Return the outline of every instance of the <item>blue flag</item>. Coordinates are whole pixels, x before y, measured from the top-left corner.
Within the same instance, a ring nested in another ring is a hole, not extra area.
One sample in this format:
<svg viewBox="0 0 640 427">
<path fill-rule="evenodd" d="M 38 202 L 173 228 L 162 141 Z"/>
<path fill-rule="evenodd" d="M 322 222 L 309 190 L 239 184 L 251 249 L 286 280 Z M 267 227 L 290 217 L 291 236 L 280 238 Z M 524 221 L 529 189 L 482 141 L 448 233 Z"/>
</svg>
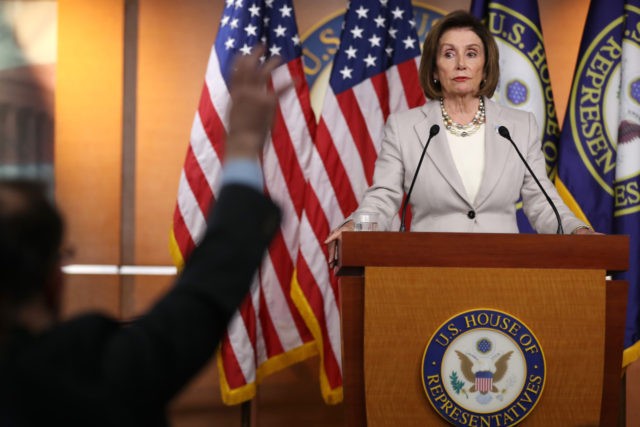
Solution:
<svg viewBox="0 0 640 427">
<path fill-rule="evenodd" d="M 640 318 L 639 314 L 640 298 L 638 291 L 640 284 L 638 261 L 640 254 L 640 31 L 639 26 L 640 0 L 593 0 L 589 9 L 559 147 L 558 174 L 555 184 L 566 203 L 583 219 L 600 232 L 630 235 L 631 241 L 629 270 L 617 278 L 628 280 L 630 286 L 625 337 L 624 366 L 640 357 Z"/>
<path fill-rule="evenodd" d="M 528 111 L 534 114 L 539 127 L 541 144 L 545 157 L 549 177 L 553 179 L 556 171 L 557 151 L 560 130 L 554 102 L 539 16 L 537 0 L 518 1 L 502 0 L 472 0 L 470 11 L 473 15 L 483 20 L 495 38 L 500 52 L 500 80 L 493 100 L 503 105 Z M 521 209 L 518 209 L 518 225 L 521 232 L 534 232 Z"/>
<path fill-rule="evenodd" d="M 623 33 L 621 68 L 620 104 L 617 144 L 617 156 L 614 186 L 614 212 L 613 229 L 616 234 L 630 234 L 630 263 L 628 271 L 618 276 L 630 283 L 625 338 L 625 351 L 624 364 L 628 364 L 640 357 L 640 270 L 638 264 L 640 257 L 640 0 L 627 0 L 625 6 L 625 27 Z"/>
</svg>

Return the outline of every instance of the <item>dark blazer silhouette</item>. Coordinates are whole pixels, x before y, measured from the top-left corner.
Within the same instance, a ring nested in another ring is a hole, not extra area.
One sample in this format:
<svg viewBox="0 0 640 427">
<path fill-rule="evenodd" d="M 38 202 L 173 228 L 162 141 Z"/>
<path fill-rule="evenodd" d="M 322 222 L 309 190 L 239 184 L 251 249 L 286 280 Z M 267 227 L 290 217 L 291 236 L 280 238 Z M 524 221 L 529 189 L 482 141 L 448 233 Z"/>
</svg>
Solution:
<svg viewBox="0 0 640 427">
<path fill-rule="evenodd" d="M 240 185 L 224 186 L 211 213 L 206 234 L 187 262 L 173 289 L 144 316 L 126 325 L 108 317 L 96 314 L 86 315 L 60 324 L 40 335 L 34 335 L 24 330 L 12 330 L 0 349 L 0 426 L 158 426 L 167 424 L 165 409 L 167 404 L 212 356 L 226 329 L 227 323 L 247 293 L 266 249 L 280 222 L 280 210 L 263 195 L 251 188 Z"/>
</svg>

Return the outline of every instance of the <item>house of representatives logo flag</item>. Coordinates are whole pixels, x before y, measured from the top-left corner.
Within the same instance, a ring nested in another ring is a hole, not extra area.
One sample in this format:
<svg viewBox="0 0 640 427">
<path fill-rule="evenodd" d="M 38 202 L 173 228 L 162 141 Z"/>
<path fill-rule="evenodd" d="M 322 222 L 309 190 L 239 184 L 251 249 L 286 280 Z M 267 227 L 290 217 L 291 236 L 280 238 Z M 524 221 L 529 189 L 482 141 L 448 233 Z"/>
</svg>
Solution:
<svg viewBox="0 0 640 427">
<path fill-rule="evenodd" d="M 291 0 L 270 0 L 258 1 L 226 0 L 216 40 L 211 51 L 200 102 L 191 133 L 190 142 L 180 180 L 171 241 L 172 253 L 177 264 L 181 265 L 191 252 L 204 232 L 206 214 L 218 191 L 224 143 L 227 113 L 230 101 L 228 87 L 230 67 L 236 54 L 248 54 L 257 42 L 266 45 L 268 56 L 280 56 L 284 63 L 272 73 L 271 85 L 279 88 L 293 81 L 295 86 L 280 98 L 272 130 L 263 153 L 262 163 L 265 180 L 265 192 L 283 208 L 284 220 L 261 266 L 251 293 L 232 320 L 221 346 L 218 361 L 223 401 L 228 404 L 236 404 L 252 398 L 261 377 L 315 354 L 317 350 L 312 336 L 291 299 L 290 288 L 299 247 L 298 235 L 304 201 L 306 165 L 310 154 L 315 124 L 302 67 L 300 42 Z"/>
<path fill-rule="evenodd" d="M 630 234 L 630 269 L 619 277 L 629 280 L 629 294 L 625 339 L 624 366 L 640 356 L 640 321 L 638 312 L 640 279 L 637 260 L 640 255 L 640 153 L 638 149 L 640 116 L 640 58 L 639 49 L 640 37 L 638 24 L 639 0 L 594 0 L 590 5 L 559 147 L 558 173 L 556 185 L 565 202 L 580 216 L 600 232 Z"/>
<path fill-rule="evenodd" d="M 556 181 L 559 191 L 572 210 L 598 230 L 605 233 L 612 233 L 613 184 L 615 173 L 616 145 L 618 121 L 618 91 L 620 87 L 620 61 L 622 54 L 623 8 L 625 0 L 596 0 L 591 3 L 578 57 L 578 61 L 559 145 L 558 175 Z"/>
<path fill-rule="evenodd" d="M 503 105 L 528 111 L 534 114 L 540 130 L 541 147 L 545 157 L 548 175 L 553 179 L 556 172 L 557 148 L 560 132 L 551 85 L 539 15 L 537 0 L 514 1 L 506 0 L 473 0 L 471 4 L 471 13 L 483 20 L 496 40 L 500 54 L 500 79 L 493 99 Z M 533 231 L 521 209 L 518 209 L 518 224 L 521 232 L 529 232 Z"/>
<path fill-rule="evenodd" d="M 625 6 L 625 23 L 622 44 L 619 124 L 618 128 L 616 165 L 614 187 L 614 222 L 613 229 L 616 234 L 630 234 L 630 263 L 628 271 L 617 276 L 630 283 L 625 338 L 625 353 L 623 362 L 625 366 L 640 357 L 640 267 L 637 262 L 640 258 L 640 0 L 627 0 Z"/>
<path fill-rule="evenodd" d="M 365 190 L 371 184 L 375 160 L 380 146 L 384 124 L 388 114 L 421 105 L 425 100 L 419 84 L 416 59 L 421 54 L 411 2 L 407 0 L 352 0 L 346 12 L 338 50 L 335 56 L 315 140 L 315 146 L 309 166 L 309 184 L 301 229 L 301 251 L 298 259 L 297 282 L 293 284 L 294 297 L 321 350 L 321 384 L 325 401 L 332 403 L 342 400 L 342 382 L 339 296 L 336 278 L 328 268 L 326 248 L 322 243 L 331 230 L 355 209 Z"/>
</svg>

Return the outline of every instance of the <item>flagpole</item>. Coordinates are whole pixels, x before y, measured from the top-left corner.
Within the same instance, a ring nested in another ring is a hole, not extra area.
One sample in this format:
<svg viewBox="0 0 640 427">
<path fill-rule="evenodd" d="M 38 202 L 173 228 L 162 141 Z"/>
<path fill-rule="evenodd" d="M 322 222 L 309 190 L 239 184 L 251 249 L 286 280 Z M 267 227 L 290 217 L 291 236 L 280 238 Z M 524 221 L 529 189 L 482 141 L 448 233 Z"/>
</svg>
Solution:
<svg viewBox="0 0 640 427">
<path fill-rule="evenodd" d="M 247 400 L 249 401 L 242 402 L 241 405 L 241 427 L 250 427 L 251 425 L 251 412 L 252 400 Z"/>
</svg>

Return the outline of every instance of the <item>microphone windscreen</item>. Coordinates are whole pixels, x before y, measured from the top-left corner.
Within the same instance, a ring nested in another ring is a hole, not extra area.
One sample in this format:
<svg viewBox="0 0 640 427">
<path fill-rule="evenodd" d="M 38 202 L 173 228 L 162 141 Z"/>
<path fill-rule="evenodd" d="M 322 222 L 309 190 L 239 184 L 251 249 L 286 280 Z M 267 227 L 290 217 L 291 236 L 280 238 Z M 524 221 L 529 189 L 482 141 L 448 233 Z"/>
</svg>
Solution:
<svg viewBox="0 0 640 427">
<path fill-rule="evenodd" d="M 500 126 L 498 129 L 498 133 L 503 137 L 507 139 L 510 139 L 510 134 L 508 130 L 505 126 Z"/>
<path fill-rule="evenodd" d="M 432 137 L 439 133 L 440 128 L 439 125 L 435 124 L 431 126 L 429 134 L 431 138 Z"/>
</svg>

